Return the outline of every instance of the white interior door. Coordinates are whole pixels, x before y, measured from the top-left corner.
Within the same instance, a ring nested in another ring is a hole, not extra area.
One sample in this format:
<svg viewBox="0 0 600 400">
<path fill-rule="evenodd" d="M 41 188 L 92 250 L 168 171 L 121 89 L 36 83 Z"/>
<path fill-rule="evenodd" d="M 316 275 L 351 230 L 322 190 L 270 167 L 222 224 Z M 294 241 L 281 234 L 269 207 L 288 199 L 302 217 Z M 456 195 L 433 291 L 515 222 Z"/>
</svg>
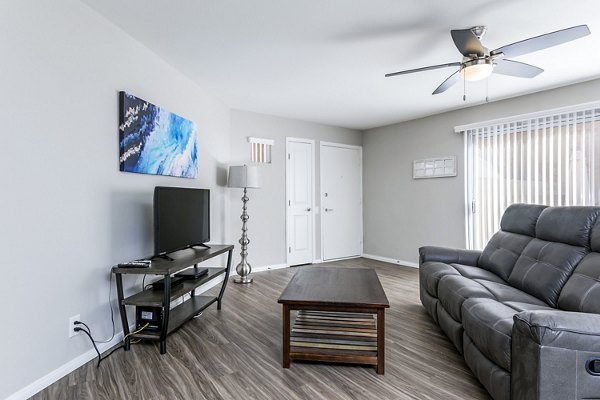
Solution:
<svg viewBox="0 0 600 400">
<path fill-rule="evenodd" d="M 314 260 L 314 142 L 309 140 L 287 138 L 287 145 L 286 184 L 287 200 L 287 265 L 311 264 Z"/>
<path fill-rule="evenodd" d="M 361 147 L 325 143 L 321 143 L 320 152 L 320 161 L 322 225 L 322 245 L 323 261 L 341 258 L 360 256 L 362 252 L 362 151 Z"/>
</svg>

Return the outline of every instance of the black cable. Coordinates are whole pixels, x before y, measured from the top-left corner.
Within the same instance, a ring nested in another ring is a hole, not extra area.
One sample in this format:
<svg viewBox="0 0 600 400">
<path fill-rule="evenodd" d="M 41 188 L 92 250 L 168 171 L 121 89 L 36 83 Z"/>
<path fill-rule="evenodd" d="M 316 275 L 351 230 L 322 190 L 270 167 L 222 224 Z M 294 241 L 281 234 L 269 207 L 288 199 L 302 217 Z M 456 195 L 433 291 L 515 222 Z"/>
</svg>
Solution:
<svg viewBox="0 0 600 400">
<path fill-rule="evenodd" d="M 115 352 L 120 349 L 124 348 L 125 346 L 123 343 L 116 348 L 111 351 L 106 355 L 102 357 L 100 361 L 102 361 L 109 357 Z"/>
<path fill-rule="evenodd" d="M 83 322 L 79 321 L 75 321 L 74 324 L 76 325 L 80 324 L 86 327 L 88 332 L 91 334 L 91 330 L 88 325 Z"/>
<path fill-rule="evenodd" d="M 100 365 L 100 363 L 102 359 L 101 355 L 98 349 L 92 336 L 86 329 L 78 327 L 77 327 L 73 329 L 77 332 L 80 332 L 78 331 L 85 333 L 89 338 L 94 348 L 98 355 L 98 360 L 97 369 Z"/>
<path fill-rule="evenodd" d="M 120 349 L 125 347 L 124 343 L 120 345 L 116 348 L 110 351 L 107 355 L 103 356 L 101 354 L 95 343 L 95 341 L 90 333 L 86 329 L 78 327 L 77 326 L 74 330 L 77 332 L 81 331 L 82 332 L 86 334 L 91 341 L 95 350 L 98 355 L 98 360 L 97 367 L 98 369 L 101 363 L 101 362 L 109 357 L 115 352 Z"/>
</svg>

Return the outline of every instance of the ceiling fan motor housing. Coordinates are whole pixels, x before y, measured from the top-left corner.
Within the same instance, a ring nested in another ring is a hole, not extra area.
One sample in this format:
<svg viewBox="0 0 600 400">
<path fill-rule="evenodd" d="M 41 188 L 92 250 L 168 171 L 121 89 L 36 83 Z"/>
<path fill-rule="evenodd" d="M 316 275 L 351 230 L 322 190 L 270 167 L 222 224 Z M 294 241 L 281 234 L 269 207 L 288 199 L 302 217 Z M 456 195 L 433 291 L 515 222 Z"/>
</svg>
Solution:
<svg viewBox="0 0 600 400">
<path fill-rule="evenodd" d="M 488 57 L 483 57 L 481 58 L 472 59 L 468 59 L 461 65 L 460 72 L 461 76 L 466 80 L 471 81 L 476 81 L 484 79 L 488 77 L 492 72 L 494 66 L 492 60 Z"/>
</svg>

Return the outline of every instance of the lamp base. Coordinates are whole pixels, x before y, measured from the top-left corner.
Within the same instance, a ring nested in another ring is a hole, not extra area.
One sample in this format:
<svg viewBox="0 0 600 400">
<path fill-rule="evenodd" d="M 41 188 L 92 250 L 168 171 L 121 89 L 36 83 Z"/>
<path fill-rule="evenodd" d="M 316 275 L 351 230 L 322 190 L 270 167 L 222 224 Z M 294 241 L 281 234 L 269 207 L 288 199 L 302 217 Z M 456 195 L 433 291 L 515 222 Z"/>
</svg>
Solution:
<svg viewBox="0 0 600 400">
<path fill-rule="evenodd" d="M 242 276 L 244 277 L 236 277 L 233 279 L 234 283 L 239 284 L 248 284 L 253 282 L 253 278 L 251 278 L 247 276 Z"/>
</svg>

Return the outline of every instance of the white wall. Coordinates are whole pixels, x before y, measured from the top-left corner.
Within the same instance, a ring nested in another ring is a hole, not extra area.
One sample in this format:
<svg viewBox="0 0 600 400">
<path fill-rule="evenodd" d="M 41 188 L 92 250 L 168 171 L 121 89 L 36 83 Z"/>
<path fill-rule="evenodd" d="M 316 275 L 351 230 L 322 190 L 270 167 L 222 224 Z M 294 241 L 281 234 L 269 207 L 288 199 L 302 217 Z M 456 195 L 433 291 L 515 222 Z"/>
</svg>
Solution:
<svg viewBox="0 0 600 400">
<path fill-rule="evenodd" d="M 248 224 L 248 234 L 250 241 L 248 262 L 254 267 L 261 267 L 286 263 L 286 243 L 285 220 L 286 216 L 285 197 L 286 137 L 302 138 L 315 140 L 316 173 L 316 192 L 317 206 L 319 206 L 319 145 L 321 141 L 358 145 L 362 145 L 362 135 L 360 131 L 237 110 L 233 110 L 231 114 L 231 165 L 239 165 L 250 162 L 250 145 L 247 141 L 248 136 L 271 139 L 275 141 L 272 153 L 272 164 L 260 165 L 263 184 L 262 189 L 249 189 L 248 213 L 250 217 Z M 242 189 L 230 189 L 230 220 L 231 242 L 237 243 L 241 234 L 241 223 L 240 218 Z M 317 218 L 316 230 L 317 258 L 320 258 L 320 229 Z M 239 261 L 238 247 L 236 248 L 234 267 Z"/>
<path fill-rule="evenodd" d="M 229 237 L 227 216 L 229 195 L 224 187 L 229 156 L 229 109 L 176 70 L 77 0 L 43 1 L 23 0 L 0 2 L 0 119 L 2 123 L 2 153 L 0 163 L 3 179 L 0 200 L 0 245 L 2 280 L 2 316 L 0 370 L 0 398 L 5 398 L 90 349 L 90 344 L 84 335 L 67 338 L 67 319 L 77 313 L 90 325 L 96 337 L 107 338 L 111 330 L 108 300 L 110 266 L 119 261 L 152 253 L 152 192 L 155 185 L 211 188 L 213 242 L 224 242 Z M 195 180 L 124 173 L 118 171 L 118 90 L 125 90 L 195 121 L 199 127 L 199 178 Z M 139 284 L 139 280 L 132 278 L 128 282 Z"/>
<path fill-rule="evenodd" d="M 595 101 L 600 99 L 600 79 L 564 87 L 433 116 L 365 131 L 363 137 L 364 223 L 364 253 L 415 263 L 418 259 L 417 249 L 424 245 L 435 245 L 465 248 L 464 157 L 464 146 L 463 137 L 453 131 L 454 126 Z M 412 180 L 412 160 L 417 159 L 456 154 L 458 162 L 458 177 L 449 178 Z"/>
</svg>

